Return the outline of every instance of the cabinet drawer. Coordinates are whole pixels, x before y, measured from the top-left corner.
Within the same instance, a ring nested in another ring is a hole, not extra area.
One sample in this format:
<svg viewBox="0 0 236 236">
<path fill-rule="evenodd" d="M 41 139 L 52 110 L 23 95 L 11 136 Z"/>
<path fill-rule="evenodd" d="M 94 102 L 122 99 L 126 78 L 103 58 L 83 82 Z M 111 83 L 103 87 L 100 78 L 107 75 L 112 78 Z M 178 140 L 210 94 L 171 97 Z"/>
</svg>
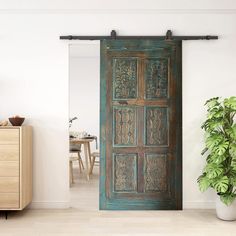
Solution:
<svg viewBox="0 0 236 236">
<path fill-rule="evenodd" d="M 19 161 L 19 146 L 17 145 L 0 145 L 0 161 Z"/>
<path fill-rule="evenodd" d="M 0 145 L 5 144 L 19 144 L 19 129 L 0 129 Z"/>
<path fill-rule="evenodd" d="M 18 193 L 19 191 L 19 177 L 0 177 L 0 193 Z"/>
<path fill-rule="evenodd" d="M 5 209 L 13 209 L 11 208 L 15 209 L 19 208 L 19 193 L 0 193 L 0 208 Z"/>
<path fill-rule="evenodd" d="M 19 177 L 19 162 L 15 161 L 0 161 L 0 177 Z"/>
</svg>

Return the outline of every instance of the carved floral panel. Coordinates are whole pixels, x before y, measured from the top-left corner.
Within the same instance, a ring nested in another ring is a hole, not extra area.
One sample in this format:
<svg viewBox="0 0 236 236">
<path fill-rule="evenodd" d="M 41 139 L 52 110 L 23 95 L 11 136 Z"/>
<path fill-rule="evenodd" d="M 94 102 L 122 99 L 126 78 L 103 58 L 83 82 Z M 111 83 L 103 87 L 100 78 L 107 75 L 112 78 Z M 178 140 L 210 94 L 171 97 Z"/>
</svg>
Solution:
<svg viewBox="0 0 236 236">
<path fill-rule="evenodd" d="M 137 145 L 136 144 L 136 110 L 135 108 L 123 107 L 115 107 L 113 110 L 114 123 L 113 134 L 113 141 L 114 145 L 131 146 Z"/>
<path fill-rule="evenodd" d="M 168 111 L 166 107 L 146 107 L 146 135 L 145 133 L 146 139 L 146 145 L 152 145 L 157 146 L 164 145 L 168 145 Z"/>
<path fill-rule="evenodd" d="M 164 98 L 168 97 L 168 59 L 164 59 L 159 58 L 161 59 L 150 59 L 146 60 L 146 64 L 145 85 L 145 96 L 147 99 Z"/>
<path fill-rule="evenodd" d="M 136 191 L 137 189 L 137 155 L 135 154 L 115 154 L 114 157 L 114 167 L 113 171 L 114 187 L 114 191 L 118 192 L 123 191 L 121 192 L 130 191 Z"/>
<path fill-rule="evenodd" d="M 166 167 L 167 169 L 166 162 L 167 156 L 164 154 L 146 154 L 145 158 L 145 162 L 144 181 L 145 191 L 148 192 L 148 191 L 155 192 L 166 192 L 167 190 L 167 172 Z"/>
<path fill-rule="evenodd" d="M 133 99 L 137 97 L 137 59 L 133 58 L 114 58 L 113 61 L 113 99 Z"/>
</svg>

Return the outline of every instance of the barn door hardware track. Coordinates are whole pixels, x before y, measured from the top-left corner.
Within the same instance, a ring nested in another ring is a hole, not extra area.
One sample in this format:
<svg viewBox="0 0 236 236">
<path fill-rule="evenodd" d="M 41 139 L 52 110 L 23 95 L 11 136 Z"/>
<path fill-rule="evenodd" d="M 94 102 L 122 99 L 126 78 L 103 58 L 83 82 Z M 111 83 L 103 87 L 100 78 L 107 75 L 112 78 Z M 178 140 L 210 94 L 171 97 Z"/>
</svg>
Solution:
<svg viewBox="0 0 236 236">
<path fill-rule="evenodd" d="M 115 30 L 112 30 L 110 35 L 108 36 L 80 36 L 74 35 L 60 36 L 60 39 L 63 40 L 102 40 L 106 39 L 121 40 L 143 39 L 156 40 L 217 40 L 218 38 L 218 36 L 207 35 L 205 36 L 173 36 L 172 31 L 170 30 L 168 30 L 164 36 L 118 36 Z"/>
</svg>

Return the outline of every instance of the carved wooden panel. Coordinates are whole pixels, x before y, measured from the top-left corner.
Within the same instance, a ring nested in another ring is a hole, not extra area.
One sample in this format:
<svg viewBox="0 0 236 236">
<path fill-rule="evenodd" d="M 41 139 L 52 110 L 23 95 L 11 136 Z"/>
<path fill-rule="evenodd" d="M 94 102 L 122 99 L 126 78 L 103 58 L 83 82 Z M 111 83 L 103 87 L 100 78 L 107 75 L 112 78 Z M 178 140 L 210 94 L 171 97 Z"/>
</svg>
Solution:
<svg viewBox="0 0 236 236">
<path fill-rule="evenodd" d="M 127 107 L 114 107 L 113 112 L 114 121 L 113 136 L 113 141 L 114 145 L 121 146 L 119 145 L 126 146 L 132 146 L 136 145 L 136 110 L 135 108 Z"/>
<path fill-rule="evenodd" d="M 145 132 L 146 145 L 153 145 L 155 146 L 168 145 L 168 111 L 166 107 L 146 107 L 146 134 Z"/>
<path fill-rule="evenodd" d="M 113 61 L 113 68 L 112 66 L 113 74 L 113 99 L 133 99 L 137 97 L 137 59 L 135 58 L 114 58 Z"/>
<path fill-rule="evenodd" d="M 115 154 L 114 156 L 113 171 L 113 176 L 114 181 L 113 185 L 114 187 L 114 191 L 117 192 L 136 191 L 137 189 L 137 154 Z"/>
<path fill-rule="evenodd" d="M 145 159 L 145 163 L 144 180 L 145 192 L 151 191 L 152 192 L 166 192 L 167 190 L 167 164 L 166 166 L 167 155 L 165 154 L 146 154 Z"/>
<path fill-rule="evenodd" d="M 146 60 L 145 67 L 146 65 L 145 84 L 145 96 L 147 99 L 164 98 L 168 97 L 168 59 L 162 58 L 155 59 L 154 57 L 154 59 L 150 59 Z"/>
</svg>

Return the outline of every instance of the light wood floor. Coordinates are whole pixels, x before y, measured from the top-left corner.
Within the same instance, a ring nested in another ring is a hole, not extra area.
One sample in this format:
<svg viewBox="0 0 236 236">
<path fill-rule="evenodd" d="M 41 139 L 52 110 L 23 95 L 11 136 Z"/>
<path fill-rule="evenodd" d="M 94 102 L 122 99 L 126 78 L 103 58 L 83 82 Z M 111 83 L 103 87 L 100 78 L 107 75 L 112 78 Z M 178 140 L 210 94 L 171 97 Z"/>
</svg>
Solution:
<svg viewBox="0 0 236 236">
<path fill-rule="evenodd" d="M 0 235 L 9 236 L 46 236 L 50 235 L 55 236 L 70 236 L 74 235 L 79 236 L 89 236 L 87 235 L 96 236 L 127 236 L 131 235 L 142 236 L 171 236 L 175 235 L 182 236 L 184 235 L 189 236 L 236 236 L 236 222 L 224 222 L 216 219 L 214 211 L 208 210 L 165 211 L 127 211 L 123 212 L 119 211 L 80 211 L 77 209 L 68 209 L 66 210 L 27 210 L 23 212 L 11 214 L 8 220 L 0 219 Z"/>
<path fill-rule="evenodd" d="M 64 210 L 26 210 L 22 212 L 12 213 L 7 221 L 2 216 L 0 219 L 0 236 L 50 236 L 101 236 L 171 236 L 175 235 L 182 236 L 236 236 L 236 222 L 225 222 L 217 219 L 213 210 L 195 210 L 173 211 L 98 211 L 98 172 L 96 172 L 88 186 L 86 181 L 82 179 L 80 184 L 77 182 L 71 190 L 71 208 Z"/>
<path fill-rule="evenodd" d="M 97 211 L 99 208 L 98 204 L 99 202 L 99 166 L 94 166 L 93 173 L 91 176 L 89 181 L 87 181 L 85 171 L 82 172 L 82 175 L 79 171 L 79 167 L 77 163 L 75 161 L 74 166 L 74 172 L 73 170 L 75 182 L 70 189 L 70 195 L 71 197 L 70 204 L 72 208 L 77 208 L 78 210 L 91 211 Z"/>
</svg>

